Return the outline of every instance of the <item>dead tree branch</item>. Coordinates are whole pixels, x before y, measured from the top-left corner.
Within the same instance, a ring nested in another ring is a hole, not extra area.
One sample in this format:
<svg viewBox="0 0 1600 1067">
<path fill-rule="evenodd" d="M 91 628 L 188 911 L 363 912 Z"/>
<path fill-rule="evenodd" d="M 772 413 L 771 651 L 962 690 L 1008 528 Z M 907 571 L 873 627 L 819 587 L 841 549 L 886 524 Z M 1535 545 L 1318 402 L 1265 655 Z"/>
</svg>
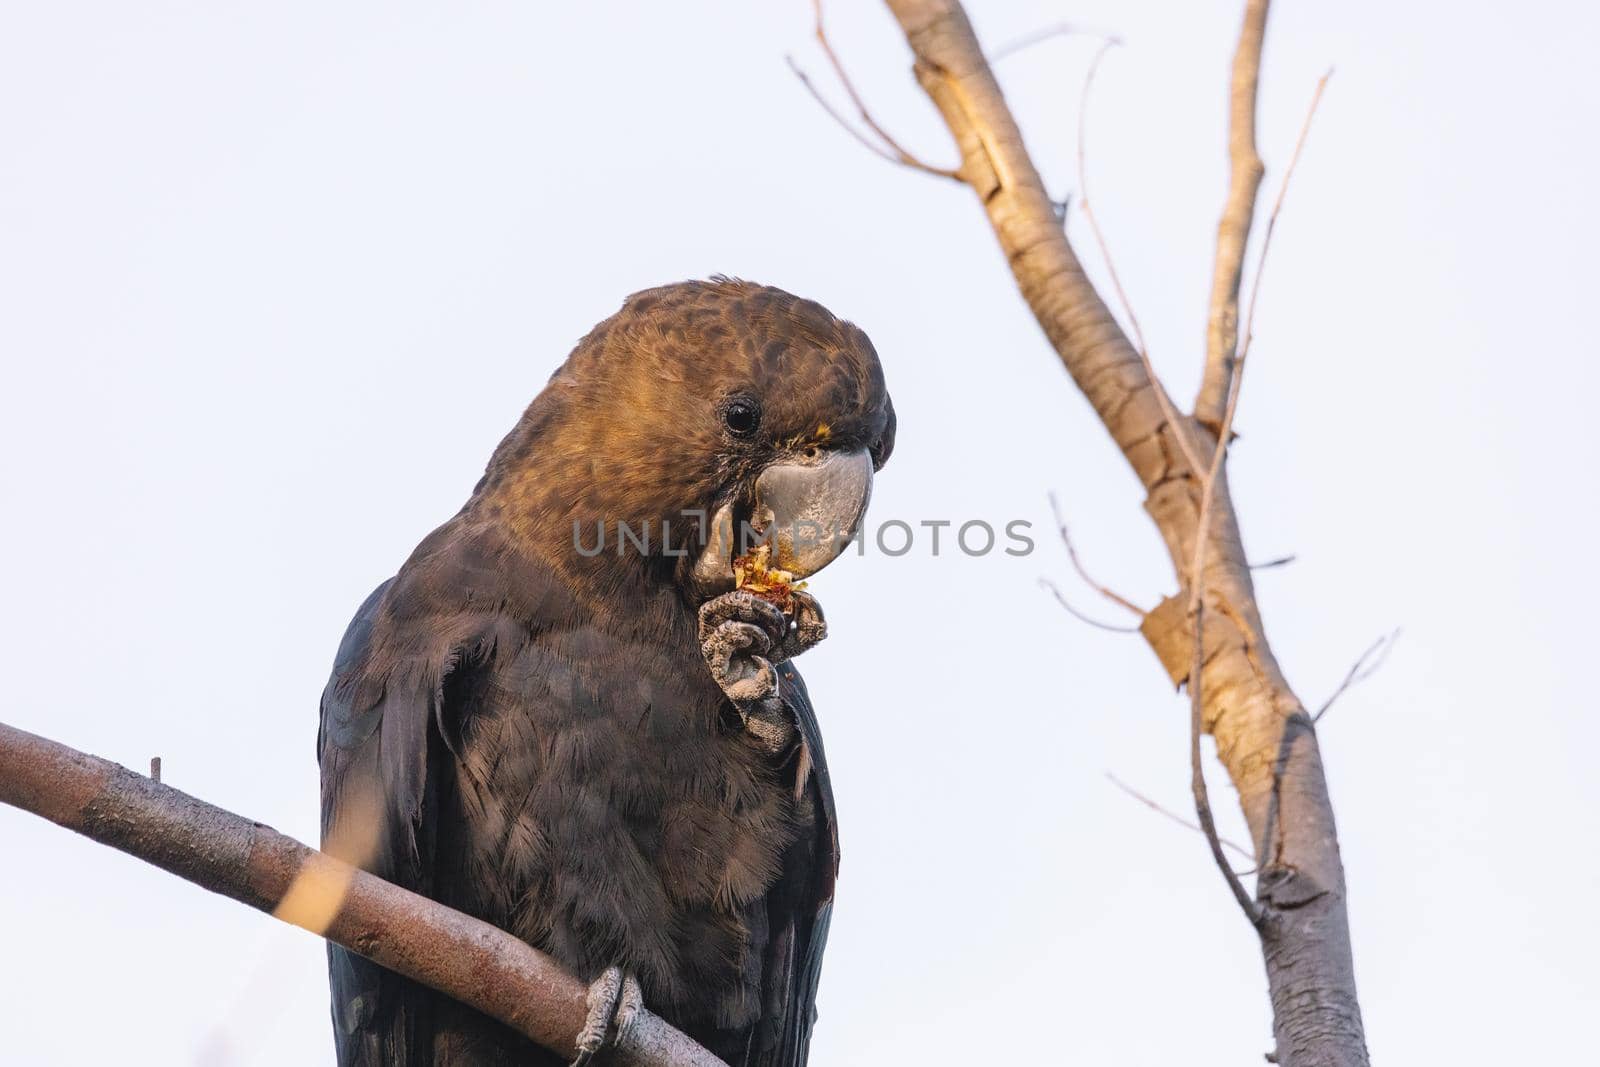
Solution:
<svg viewBox="0 0 1600 1067">
<path fill-rule="evenodd" d="M 1048 497 L 1059 534 L 1067 551 L 1072 565 L 1084 582 L 1108 600 L 1126 609 L 1142 620 L 1146 613 L 1134 603 L 1093 578 L 1082 563 L 1070 534 L 1069 528 L 1062 514 L 1056 494 L 1051 492 Z"/>
<path fill-rule="evenodd" d="M 1255 273 L 1252 283 L 1243 339 L 1233 372 L 1236 376 L 1252 342 L 1254 321 L 1265 266 L 1283 204 L 1325 89 L 1333 72 L 1331 68 L 1319 78 L 1293 149 L 1265 228 Z"/>
<path fill-rule="evenodd" d="M 991 64 L 995 64 L 1005 59 L 1052 39 L 1077 36 L 1089 36 L 1113 43 L 1121 43 L 1119 39 L 1102 31 L 1067 22 L 1059 22 L 1033 31 L 1011 41 L 994 50 L 989 58 Z"/>
<path fill-rule="evenodd" d="M 933 175 L 959 181 L 964 180 L 959 171 L 928 164 L 904 148 L 873 116 L 845 70 L 827 35 L 825 28 L 822 0 L 813 0 L 815 24 L 814 35 L 835 74 L 861 119 L 878 140 L 873 140 L 850 123 L 826 99 L 792 57 L 785 57 L 791 69 L 822 108 L 840 125 L 868 150 L 891 162 Z"/>
<path fill-rule="evenodd" d="M 1201 736 L 1204 730 L 1204 700 L 1203 691 L 1205 656 L 1204 623 L 1205 564 L 1217 488 L 1225 461 L 1241 389 L 1246 351 L 1242 350 L 1231 375 L 1224 414 L 1216 432 L 1217 440 L 1210 465 L 1203 480 L 1193 559 L 1189 569 L 1189 600 L 1187 613 L 1193 641 L 1193 655 L 1187 679 L 1191 705 L 1190 737 L 1191 787 L 1198 817 L 1214 859 L 1230 890 L 1249 921 L 1259 929 L 1264 921 L 1264 911 L 1250 896 L 1224 855 L 1210 806 L 1202 759 Z"/>
<path fill-rule="evenodd" d="M 1227 376 L 1226 404 L 1215 432 L 1217 442 L 1202 487 L 1198 525 L 1199 535 L 1194 540 L 1194 558 L 1189 570 L 1189 623 L 1193 637 L 1193 657 L 1188 679 L 1191 701 L 1191 783 L 1198 816 L 1215 861 L 1233 895 L 1251 923 L 1259 928 L 1265 915 L 1247 892 L 1225 857 L 1215 826 L 1204 775 L 1200 738 L 1203 728 L 1204 606 L 1206 550 L 1210 544 L 1210 518 L 1230 442 L 1248 353 L 1253 339 L 1253 323 L 1271 240 L 1292 178 L 1331 71 L 1319 80 L 1269 217 L 1253 281 L 1243 343 L 1236 354 L 1229 353 L 1231 367 Z M 1235 121 L 1246 117 L 1251 127 L 1248 150 L 1254 156 L 1254 86 L 1258 72 L 1266 9 L 1264 0 L 1250 0 L 1235 69 L 1235 92 L 1240 78 L 1250 82 L 1249 114 L 1241 117 L 1236 99 Z M 1237 317 L 1238 265 L 1233 266 L 1232 316 Z M 1252 213 L 1259 174 L 1250 187 L 1247 207 Z M 1225 258 L 1224 242 L 1219 241 L 1218 262 Z M 1255 70 L 1246 69 L 1252 54 Z"/>
<path fill-rule="evenodd" d="M 575 1054 L 575 1038 L 585 1023 L 587 987 L 552 959 L 501 930 L 352 867 L 281 834 L 107 761 L 0 723 L 0 800 L 136 857 L 205 888 L 302 927 L 478 1009 L 566 1057 Z M 725 1067 L 722 1061 L 653 1014 L 643 1010 L 618 1037 L 613 1055 L 618 1062 L 644 1067 Z"/>
<path fill-rule="evenodd" d="M 1365 680 L 1384 665 L 1402 630 L 1397 629 L 1381 637 L 1360 654 L 1335 690 L 1312 717 L 1314 722 L 1319 721 L 1342 695 L 1354 686 Z"/>
<path fill-rule="evenodd" d="M 1193 657 L 1188 679 L 1191 701 L 1191 784 L 1198 816 L 1216 863 L 1233 895 L 1252 924 L 1260 927 L 1264 913 L 1249 896 L 1224 854 L 1215 826 L 1204 775 L 1200 738 L 1203 728 L 1204 625 L 1205 555 L 1211 540 L 1208 534 L 1217 488 L 1231 440 L 1246 360 L 1252 342 L 1255 311 L 1272 235 L 1330 71 L 1319 80 L 1268 221 L 1253 282 L 1243 345 L 1231 361 L 1224 411 L 1215 432 L 1217 443 L 1203 483 L 1198 525 L 1200 533 L 1194 540 L 1194 558 L 1190 567 L 1189 616 L 1193 642 Z M 1264 27 L 1266 3 L 1251 0 L 1250 12 L 1260 6 L 1259 23 L 1254 26 L 1248 13 L 1239 55 L 1246 55 L 1246 40 L 1255 32 L 1254 57 L 1257 68 L 1260 60 L 1259 34 Z M 1248 77 L 1251 83 L 1250 120 L 1253 126 L 1255 74 L 1235 67 L 1235 78 Z M 1237 266 L 1234 268 L 1233 315 L 1237 315 Z M 1253 212 L 1254 188 L 1250 189 L 1249 206 Z M 1249 151 L 1254 152 L 1253 131 Z M 1311 718 L 1316 722 L 1321 711 Z"/>
<path fill-rule="evenodd" d="M 1202 827 L 1189 821 L 1135 789 L 1107 771 L 1106 777 L 1114 786 L 1135 800 L 1180 826 L 1198 833 L 1204 833 Z M 1246 859 L 1253 861 L 1254 857 L 1250 851 L 1226 838 L 1220 838 L 1221 845 Z"/>
<path fill-rule="evenodd" d="M 962 157 L 960 172 L 976 194 L 1024 297 L 1072 379 L 1084 393 L 1147 492 L 1145 508 L 1161 533 L 1182 589 L 1146 614 L 1141 629 L 1174 683 L 1199 694 L 1200 727 L 1213 735 L 1249 825 L 1258 869 L 1253 903 L 1274 1012 L 1277 1061 L 1292 1067 L 1364 1067 L 1369 1062 L 1353 974 L 1343 869 L 1328 790 L 1312 720 L 1284 677 L 1266 638 L 1224 468 L 1198 459 L 1217 460 L 1215 436 L 1174 410 L 1144 355 L 1128 341 L 1075 255 L 969 21 L 957 0 L 886 0 L 915 55 L 914 74 L 949 127 Z M 1187 608 L 1196 586 L 1204 608 L 1192 617 Z M 1197 670 L 1194 653 L 1197 640 L 1203 651 Z"/>
<path fill-rule="evenodd" d="M 1245 354 L 1242 350 L 1231 376 L 1224 415 L 1217 431 L 1217 440 L 1211 464 L 1203 481 L 1197 535 L 1194 539 L 1194 557 L 1189 572 L 1189 624 L 1193 639 L 1193 655 L 1187 681 L 1191 708 L 1190 735 L 1191 785 L 1199 821 L 1204 831 L 1214 859 L 1228 886 L 1249 921 L 1259 929 L 1264 920 L 1264 912 L 1250 897 L 1223 853 L 1210 806 L 1203 765 L 1200 740 L 1204 727 L 1204 697 L 1203 692 L 1205 657 L 1204 628 L 1205 561 L 1217 486 L 1224 465 L 1241 388 Z"/>
<path fill-rule="evenodd" d="M 1039 578 L 1040 585 L 1049 592 L 1063 609 L 1083 623 L 1109 632 L 1130 634 L 1140 632 L 1139 626 L 1123 626 L 1104 622 L 1096 619 L 1072 605 L 1060 588 L 1051 579 Z"/>
<path fill-rule="evenodd" d="M 1265 0 L 1248 0 L 1232 68 L 1230 91 L 1228 152 L 1230 163 L 1229 189 L 1219 224 L 1207 329 L 1205 366 L 1194 412 L 1196 419 L 1215 433 L 1219 424 L 1233 371 L 1238 341 L 1239 297 L 1244 259 L 1264 166 L 1256 147 L 1256 116 L 1259 76 L 1269 2 Z"/>
<path fill-rule="evenodd" d="M 1146 381 L 1161 408 L 1166 425 L 1173 429 L 1173 437 L 1191 471 L 1199 471 L 1201 464 L 1184 420 L 1180 418 L 1155 369 L 1137 315 L 1118 275 L 1109 245 L 1093 211 L 1087 179 L 1087 115 L 1091 89 L 1100 64 L 1109 50 L 1120 42 L 1111 37 L 1097 50 L 1089 65 L 1081 91 L 1078 130 L 1077 159 L 1079 179 L 1079 206 L 1099 249 L 1109 278 L 1133 333 L 1136 351 L 1142 365 Z"/>
</svg>

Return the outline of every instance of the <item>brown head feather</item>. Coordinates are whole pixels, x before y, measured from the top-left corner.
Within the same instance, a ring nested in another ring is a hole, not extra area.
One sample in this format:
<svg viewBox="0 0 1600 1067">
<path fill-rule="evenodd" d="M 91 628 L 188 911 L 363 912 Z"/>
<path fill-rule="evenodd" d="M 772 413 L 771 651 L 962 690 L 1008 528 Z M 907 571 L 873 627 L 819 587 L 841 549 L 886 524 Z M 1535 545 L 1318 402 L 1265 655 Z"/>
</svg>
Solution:
<svg viewBox="0 0 1600 1067">
<path fill-rule="evenodd" d="M 663 521 L 672 522 L 676 547 L 690 522 L 683 512 L 710 513 L 784 452 L 814 443 L 843 450 L 868 447 L 880 468 L 893 446 L 894 414 L 877 354 L 864 332 L 815 303 L 774 288 L 721 277 L 658 287 L 629 296 L 620 310 L 584 337 L 493 456 L 468 511 L 505 525 L 519 545 L 570 575 L 650 566 L 650 560 L 609 550 L 587 560 L 574 551 L 574 522 L 592 544 L 597 521 L 614 531 L 618 521 L 659 532 Z M 719 406 L 734 395 L 753 397 L 761 407 L 761 427 L 749 440 L 734 439 L 723 424 Z"/>
</svg>

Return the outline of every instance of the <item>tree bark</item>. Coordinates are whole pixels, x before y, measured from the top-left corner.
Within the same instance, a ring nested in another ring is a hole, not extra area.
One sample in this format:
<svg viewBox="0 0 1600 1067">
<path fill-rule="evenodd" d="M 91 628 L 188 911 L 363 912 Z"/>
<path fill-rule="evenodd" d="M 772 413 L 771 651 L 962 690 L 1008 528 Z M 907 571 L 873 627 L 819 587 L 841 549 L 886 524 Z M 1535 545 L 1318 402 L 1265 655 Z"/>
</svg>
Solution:
<svg viewBox="0 0 1600 1067">
<path fill-rule="evenodd" d="M 1204 607 L 1203 728 L 1216 739 L 1218 754 L 1239 794 L 1258 862 L 1259 935 L 1272 999 L 1277 1062 L 1295 1067 L 1355 1067 L 1369 1063 L 1353 972 L 1343 872 L 1324 772 L 1312 721 L 1284 678 L 1265 636 L 1224 471 L 1216 485 L 1206 531 L 1199 528 L 1203 471 L 1190 470 L 1185 451 L 1208 460 L 1217 444 L 1211 431 L 1191 417 L 1166 418 L 1171 405 L 1088 278 L 1075 255 L 964 11 L 956 0 L 886 0 L 914 52 L 914 74 L 947 123 L 961 153 L 960 175 L 976 192 L 1024 297 L 1075 384 L 1083 391 L 1147 492 L 1145 507 L 1165 541 L 1179 582 L 1187 590 L 1195 537 L 1208 538 L 1201 583 Z M 1149 612 L 1141 629 L 1176 685 L 1189 682 L 1193 643 L 1184 591 Z"/>
<path fill-rule="evenodd" d="M 205 888 L 298 925 L 490 1015 L 546 1047 L 571 1058 L 587 1013 L 587 987 L 552 959 L 504 931 L 352 867 L 272 830 L 114 764 L 0 723 L 0 800 L 139 858 Z M 721 1060 L 650 1012 L 642 1010 L 619 1035 L 607 1061 L 643 1067 L 727 1067 Z"/>
</svg>

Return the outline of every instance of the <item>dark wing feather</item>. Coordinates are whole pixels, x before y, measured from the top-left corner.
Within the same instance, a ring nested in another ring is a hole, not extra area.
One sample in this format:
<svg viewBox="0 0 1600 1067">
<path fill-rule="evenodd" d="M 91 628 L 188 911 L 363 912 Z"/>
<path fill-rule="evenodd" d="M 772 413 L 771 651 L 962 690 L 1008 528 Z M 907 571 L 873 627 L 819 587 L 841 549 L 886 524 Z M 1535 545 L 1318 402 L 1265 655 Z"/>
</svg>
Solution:
<svg viewBox="0 0 1600 1067">
<path fill-rule="evenodd" d="M 384 583 L 365 601 L 347 630 L 321 703 L 319 754 L 322 776 L 322 826 L 324 849 L 393 883 L 426 894 L 431 891 L 435 791 L 438 774 L 430 771 L 443 749 L 444 681 L 471 647 L 463 644 L 462 624 L 449 625 L 418 607 L 403 578 Z M 431 1060 L 431 1024 L 425 1007 L 431 1000 L 414 984 L 345 949 L 329 945 L 329 969 L 338 1063 L 343 1067 L 411 1064 Z"/>
<path fill-rule="evenodd" d="M 777 1031 L 765 1028 L 770 1036 L 747 1060 L 754 1067 L 805 1067 L 815 1015 L 815 1003 L 830 920 L 839 856 L 834 800 L 820 730 L 802 678 L 790 665 L 784 665 L 782 685 L 785 699 L 796 719 L 804 747 L 801 769 L 810 768 L 796 788 L 809 796 L 814 812 L 814 832 L 802 852 L 807 858 L 804 869 L 793 873 L 799 884 L 779 885 L 769 897 L 769 918 L 773 929 L 772 978 L 775 985 L 768 1000 L 775 1012 L 766 1022 Z"/>
</svg>

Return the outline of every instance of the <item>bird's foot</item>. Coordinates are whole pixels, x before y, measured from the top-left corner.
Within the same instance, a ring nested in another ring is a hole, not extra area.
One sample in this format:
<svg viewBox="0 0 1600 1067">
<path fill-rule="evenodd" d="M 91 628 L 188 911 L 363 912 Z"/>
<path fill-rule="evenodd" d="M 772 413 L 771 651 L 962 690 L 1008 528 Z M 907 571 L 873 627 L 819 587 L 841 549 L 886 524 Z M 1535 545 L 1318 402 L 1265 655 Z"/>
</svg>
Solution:
<svg viewBox="0 0 1600 1067">
<path fill-rule="evenodd" d="M 755 626 L 767 637 L 767 648 L 760 653 L 770 663 L 777 664 L 795 658 L 822 641 L 827 635 L 826 621 L 819 602 L 807 592 L 795 590 L 790 594 L 791 606 L 788 614 L 769 601 L 744 590 L 735 590 L 706 602 L 700 608 L 700 636 L 703 643 L 723 623 L 736 622 Z"/>
<path fill-rule="evenodd" d="M 588 1067 L 599 1053 L 616 1042 L 632 1023 L 643 1006 L 642 992 L 636 980 L 617 966 L 611 966 L 590 986 L 587 995 L 587 1014 L 585 1023 L 577 1038 L 577 1054 L 570 1067 Z"/>
<path fill-rule="evenodd" d="M 794 658 L 818 644 L 827 636 L 827 625 L 820 605 L 814 597 L 804 591 L 796 591 L 791 594 L 793 603 L 793 622 L 787 634 L 783 653 L 778 662 Z"/>
<path fill-rule="evenodd" d="M 702 605 L 699 612 L 699 635 L 703 654 L 713 678 L 729 699 L 740 705 L 749 704 L 776 695 L 778 677 L 772 661 L 780 653 L 789 629 L 789 620 L 777 607 L 747 592 L 735 591 L 717 597 Z"/>
<path fill-rule="evenodd" d="M 714 680 L 739 712 L 746 730 L 767 750 L 778 753 L 789 746 L 797 735 L 779 695 L 779 675 L 774 665 L 782 663 L 819 642 L 826 633 L 825 621 L 815 599 L 802 593 L 795 594 L 794 620 L 769 602 L 743 590 L 723 594 L 702 605 L 698 616 L 702 651 Z"/>
</svg>

